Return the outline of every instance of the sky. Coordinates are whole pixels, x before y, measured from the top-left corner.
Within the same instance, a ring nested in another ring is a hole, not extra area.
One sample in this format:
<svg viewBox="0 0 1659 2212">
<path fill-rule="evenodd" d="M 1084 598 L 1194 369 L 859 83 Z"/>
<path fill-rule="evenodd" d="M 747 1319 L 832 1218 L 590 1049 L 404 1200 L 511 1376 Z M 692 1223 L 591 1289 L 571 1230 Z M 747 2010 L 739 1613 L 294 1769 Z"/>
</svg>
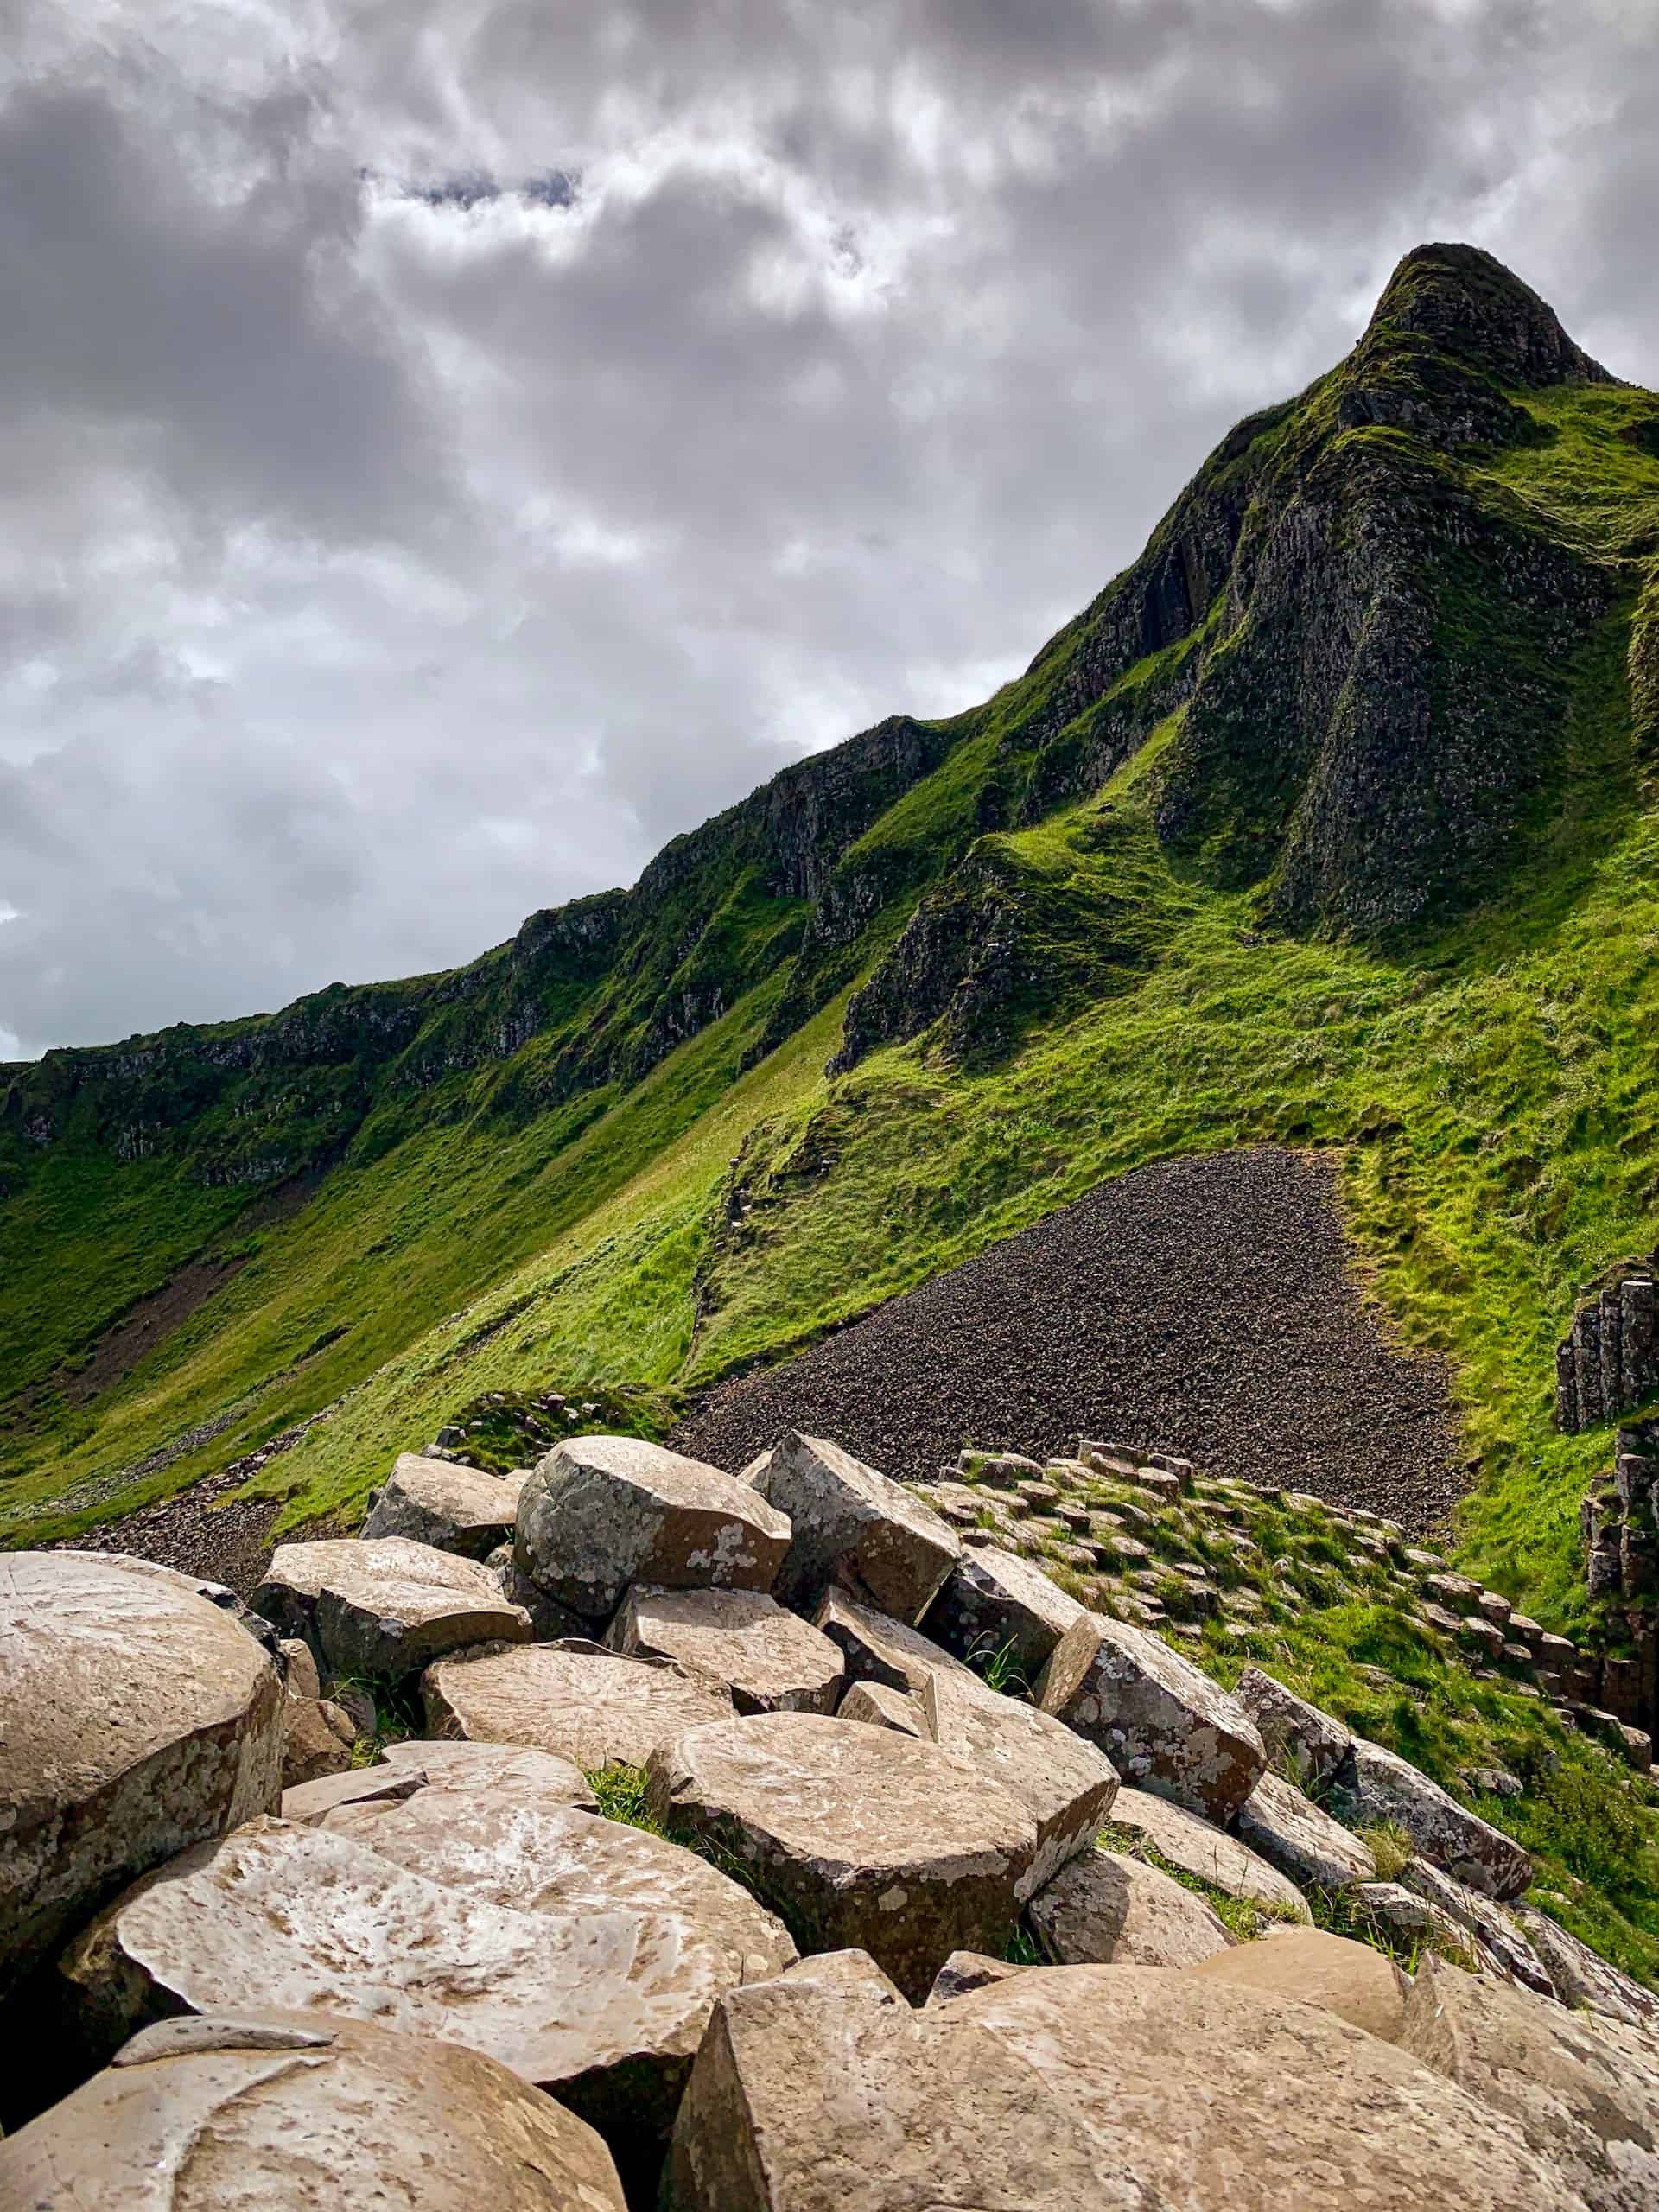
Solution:
<svg viewBox="0 0 1659 2212">
<path fill-rule="evenodd" d="M 0 1058 L 279 1006 L 308 988 L 453 966 L 509 935 L 529 911 L 633 878 L 658 846 L 798 758 L 895 712 L 953 712 L 1004 682 L 1122 566 L 1231 421 L 1300 387 L 1351 345 L 1399 254 L 1430 238 L 1485 245 L 1553 301 L 1573 334 L 1618 374 L 1659 385 L 1659 135 L 1652 0 L 0 0 Z"/>
</svg>

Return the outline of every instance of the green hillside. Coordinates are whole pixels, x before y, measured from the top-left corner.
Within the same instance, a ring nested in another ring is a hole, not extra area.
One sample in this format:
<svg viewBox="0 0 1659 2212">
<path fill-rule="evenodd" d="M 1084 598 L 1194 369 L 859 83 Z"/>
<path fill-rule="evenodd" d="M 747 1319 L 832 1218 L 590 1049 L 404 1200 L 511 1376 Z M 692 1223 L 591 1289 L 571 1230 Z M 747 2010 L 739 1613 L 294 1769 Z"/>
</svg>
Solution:
<svg viewBox="0 0 1659 2212">
<path fill-rule="evenodd" d="M 1202 467 L 1134 564 L 986 706 L 943 722 L 896 720 L 798 766 L 660 855 L 635 887 L 531 918 L 514 941 L 452 975 L 320 993 L 276 1015 L 148 1037 L 0 1071 L 0 1533 L 13 1543 L 55 1537 L 191 1483 L 325 1407 L 339 1409 L 264 1472 L 289 1524 L 357 1509 L 389 1461 L 487 1389 L 627 1390 L 639 1423 L 662 1430 L 691 1390 L 784 1352 L 1138 1163 L 1248 1141 L 1340 1147 L 1356 1250 L 1402 1339 L 1450 1357 L 1474 1470 L 1456 1541 L 1471 1567 L 1554 1624 L 1580 1610 L 1576 1500 L 1610 1438 L 1554 1434 L 1550 1358 L 1580 1284 L 1611 1259 L 1655 1244 L 1659 1147 L 1652 1085 L 1659 825 L 1647 780 L 1659 706 L 1659 398 L 1607 378 L 1522 284 L 1470 249 L 1425 248 L 1401 265 L 1359 346 L 1297 400 L 1240 424 Z M 109 1331 L 202 1259 L 191 1295 L 117 1357 Z"/>
</svg>

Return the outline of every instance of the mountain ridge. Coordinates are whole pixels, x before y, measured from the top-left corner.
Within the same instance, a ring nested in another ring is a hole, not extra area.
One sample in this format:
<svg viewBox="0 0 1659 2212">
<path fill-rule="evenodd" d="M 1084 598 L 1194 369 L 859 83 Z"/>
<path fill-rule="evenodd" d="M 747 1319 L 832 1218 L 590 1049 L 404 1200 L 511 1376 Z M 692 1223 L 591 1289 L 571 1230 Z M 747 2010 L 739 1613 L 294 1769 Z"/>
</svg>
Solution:
<svg viewBox="0 0 1659 2212">
<path fill-rule="evenodd" d="M 443 976 L 314 993 L 275 1014 L 57 1052 L 0 1076 L 0 1340 L 6 1535 L 67 1531 L 213 1471 L 329 1406 L 345 1408 L 270 1471 L 292 1516 L 353 1509 L 386 1437 L 442 1419 L 478 1389 L 543 1377 L 633 1388 L 664 1427 L 685 1392 L 775 1357 L 1147 1159 L 1253 1141 L 1345 1145 L 1351 1230 L 1406 1338 L 1455 1357 L 1475 1458 L 1503 1470 L 1468 1505 L 1484 1562 L 1531 1516 L 1514 1564 L 1518 1596 L 1572 1610 L 1568 1493 L 1599 1444 L 1538 1447 L 1528 1346 L 1556 1338 L 1574 1280 L 1655 1238 L 1646 1140 L 1583 1101 L 1625 1096 L 1630 1071 L 1605 1038 L 1639 1014 L 1641 983 L 1613 1018 L 1581 989 L 1570 1085 L 1537 1039 L 1602 906 L 1650 895 L 1644 764 L 1655 693 L 1659 403 L 1592 362 L 1534 292 L 1476 249 L 1430 245 L 1405 257 L 1347 359 L 1221 439 L 1129 565 L 988 702 L 940 721 L 899 716 L 798 763 L 663 849 L 634 885 L 531 914 L 512 939 Z M 118 1317 L 205 1256 L 236 1262 L 166 1338 L 91 1395 L 67 1389 Z M 1424 1055 L 1460 1056 L 1478 994 L 1513 1068 L 1471 1067 L 1451 1094 L 1428 1089 Z M 254 1220 L 249 1202 L 303 1179 L 302 1204 L 279 1221 Z M 1597 1168 L 1570 1196 L 1560 1187 L 1567 1147 L 1591 1144 Z M 1484 1249 L 1491 1210 L 1515 1228 L 1497 1266 Z"/>
</svg>

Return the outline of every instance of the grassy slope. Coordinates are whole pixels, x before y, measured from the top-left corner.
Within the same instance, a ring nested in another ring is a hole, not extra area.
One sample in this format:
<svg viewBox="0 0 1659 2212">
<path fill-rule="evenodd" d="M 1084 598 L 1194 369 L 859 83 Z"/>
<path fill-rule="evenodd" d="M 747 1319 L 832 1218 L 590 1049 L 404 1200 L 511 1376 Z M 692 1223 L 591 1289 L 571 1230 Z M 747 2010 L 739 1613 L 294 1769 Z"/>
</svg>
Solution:
<svg viewBox="0 0 1659 2212">
<path fill-rule="evenodd" d="M 1518 887 L 1499 906 L 1408 955 L 1261 935 L 1248 895 L 1220 893 L 1167 858 L 1147 826 L 1156 739 L 1097 800 L 996 842 L 1039 889 L 1033 927 L 1056 920 L 1053 966 L 1096 985 L 1032 1010 L 1018 1052 L 994 1071 L 932 1065 L 918 1046 L 882 1052 L 832 1086 L 818 1072 L 838 1035 L 838 1005 L 734 1084 L 778 988 L 766 982 L 631 1092 L 507 1129 L 457 1118 L 339 1168 L 298 1219 L 262 1233 L 245 1270 L 87 1416 L 64 1413 L 24 1457 L 8 1497 L 13 1533 L 40 1535 L 108 1500 L 111 1474 L 230 1405 L 243 1408 L 227 1430 L 147 1478 L 168 1490 L 353 1388 L 344 1412 L 270 1471 L 295 1495 L 290 1520 L 362 1497 L 385 1461 L 480 1388 L 603 1380 L 671 1395 L 791 1344 L 969 1255 L 1111 1174 L 1155 1158 L 1248 1141 L 1343 1144 L 1356 1243 L 1404 1338 L 1451 1356 L 1480 1471 L 1459 1531 L 1471 1564 L 1550 1618 L 1571 1619 L 1576 1599 L 1573 1506 L 1606 1440 L 1559 1440 L 1548 1424 L 1550 1353 L 1575 1284 L 1611 1257 L 1653 1242 L 1659 1138 L 1648 1096 L 1659 830 L 1643 810 L 1623 681 L 1629 613 L 1621 612 L 1577 674 L 1569 766 Z M 1560 435 L 1491 464 L 1493 498 L 1546 506 L 1556 528 L 1602 549 L 1628 544 L 1659 510 L 1659 466 L 1618 435 L 1634 395 L 1597 389 L 1527 399 Z M 144 1227 L 149 1169 L 103 1170 L 97 1186 L 66 1161 L 60 1191 L 42 1180 L 29 1205 L 82 1209 L 69 1255 L 128 1233 L 151 1274 L 227 1223 L 226 1195 L 179 1187 Z M 966 817 L 990 741 L 964 745 L 863 841 L 913 846 Z M 734 1229 L 721 1199 L 734 1154 L 755 1208 Z M 1058 918 L 1104 916 L 1090 941 Z M 118 1185 L 128 1228 L 104 1210 Z"/>
</svg>

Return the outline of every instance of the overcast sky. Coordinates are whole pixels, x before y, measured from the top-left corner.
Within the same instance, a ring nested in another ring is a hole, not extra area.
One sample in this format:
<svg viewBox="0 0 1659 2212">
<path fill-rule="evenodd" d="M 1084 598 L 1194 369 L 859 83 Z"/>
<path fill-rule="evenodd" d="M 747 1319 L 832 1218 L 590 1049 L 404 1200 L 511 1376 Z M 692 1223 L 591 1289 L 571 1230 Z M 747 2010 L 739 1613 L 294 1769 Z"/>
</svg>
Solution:
<svg viewBox="0 0 1659 2212">
<path fill-rule="evenodd" d="M 1120 568 L 1230 421 L 1297 387 L 1346 349 L 1397 255 L 1429 237 L 1485 244 L 1552 299 L 1577 337 L 1621 374 L 1659 384 L 1659 291 L 1653 283 L 1659 66 L 1652 0 L 0 0 L 0 1057 L 276 1006 L 308 988 L 454 964 L 509 934 L 529 910 L 633 877 L 657 847 L 795 758 L 896 710 L 945 713 L 984 696 Z"/>
</svg>

